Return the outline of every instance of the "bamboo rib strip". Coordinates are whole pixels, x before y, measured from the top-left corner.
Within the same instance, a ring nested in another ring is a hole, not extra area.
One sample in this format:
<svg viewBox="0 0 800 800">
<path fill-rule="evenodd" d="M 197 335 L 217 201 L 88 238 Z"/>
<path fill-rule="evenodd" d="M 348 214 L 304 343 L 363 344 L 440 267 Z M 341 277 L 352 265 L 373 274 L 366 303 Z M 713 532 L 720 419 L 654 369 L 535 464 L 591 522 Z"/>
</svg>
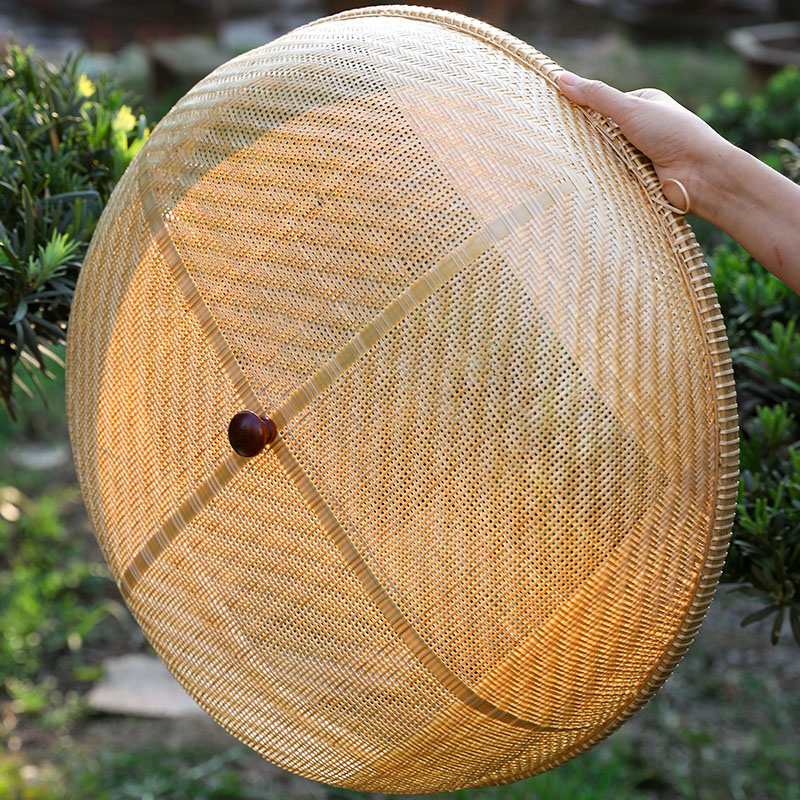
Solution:
<svg viewBox="0 0 800 800">
<path fill-rule="evenodd" d="M 296 486 L 323 528 L 331 538 L 349 567 L 357 577 L 371 599 L 379 608 L 390 625 L 418 659 L 444 687 L 467 706 L 490 718 L 514 727 L 538 731 L 556 732 L 576 729 L 550 727 L 520 718 L 498 707 L 476 694 L 453 673 L 436 655 L 412 626 L 372 572 L 328 505 L 319 493 L 307 474 L 284 443 L 279 435 L 272 447 L 273 451 L 283 466 L 289 478 Z"/>
<path fill-rule="evenodd" d="M 501 240 L 530 221 L 535 214 L 553 204 L 553 198 L 546 190 L 519 204 L 486 225 L 468 238 L 463 244 L 418 278 L 292 394 L 276 411 L 271 418 L 279 430 L 284 428 L 393 328 L 398 324 L 415 308 L 427 300 L 435 291 L 446 283 L 465 265 L 478 259 Z M 561 190 L 574 188 L 571 183 L 564 181 Z"/>
<path fill-rule="evenodd" d="M 478 259 L 498 242 L 529 221 L 535 213 L 543 210 L 554 202 L 550 193 L 543 191 L 500 216 L 473 234 L 460 246 L 417 279 L 285 401 L 271 417 L 277 428 L 281 430 L 408 314 L 454 276 L 463 266 Z M 249 408 L 264 412 L 193 283 L 160 217 L 146 174 L 139 180 L 147 217 L 157 243 L 191 308 L 212 341 L 216 338 L 215 350 L 244 402 L 250 396 Z M 222 463 L 207 481 L 200 485 L 156 533 L 145 543 L 123 575 L 121 589 L 126 598 L 148 568 L 170 543 L 244 465 L 247 460 L 233 454 Z"/>
<path fill-rule="evenodd" d="M 166 227 L 153 191 L 151 176 L 144 165 L 138 176 L 138 182 L 143 208 L 153 238 L 189 308 L 198 321 L 204 334 L 218 357 L 222 368 L 230 378 L 236 392 L 246 407 L 262 416 L 266 412 L 252 390 L 248 381 L 210 311 L 203 300 L 183 261 Z"/>
<path fill-rule="evenodd" d="M 221 463 L 207 480 L 197 488 L 181 506 L 171 515 L 160 529 L 144 544 L 123 574 L 120 585 L 121 592 L 127 601 L 137 583 L 147 570 L 176 537 L 247 463 L 247 459 L 233 453 Z"/>
</svg>

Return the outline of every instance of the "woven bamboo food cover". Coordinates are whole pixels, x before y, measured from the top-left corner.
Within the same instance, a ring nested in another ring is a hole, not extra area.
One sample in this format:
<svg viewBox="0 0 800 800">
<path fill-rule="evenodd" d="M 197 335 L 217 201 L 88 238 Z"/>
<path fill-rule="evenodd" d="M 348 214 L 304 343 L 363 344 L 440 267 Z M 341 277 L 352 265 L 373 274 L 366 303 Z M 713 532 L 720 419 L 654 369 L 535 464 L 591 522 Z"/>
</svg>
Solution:
<svg viewBox="0 0 800 800">
<path fill-rule="evenodd" d="M 161 122 L 120 183 L 98 227 L 75 297 L 68 352 L 68 404 L 76 462 L 93 525 L 125 599 L 161 658 L 201 706 L 234 735 L 280 766 L 323 782 L 375 791 L 422 792 L 511 781 L 557 765 L 604 737 L 642 705 L 675 666 L 700 624 L 720 574 L 732 519 L 737 477 L 736 409 L 726 337 L 706 267 L 688 225 L 667 206 L 651 167 L 607 121 L 570 104 L 555 87 L 556 64 L 507 34 L 462 16 L 411 7 L 380 7 L 323 19 L 232 60 L 195 86 Z M 277 438 L 252 459 L 232 452 L 227 425 L 245 408 L 275 423 Z"/>
</svg>

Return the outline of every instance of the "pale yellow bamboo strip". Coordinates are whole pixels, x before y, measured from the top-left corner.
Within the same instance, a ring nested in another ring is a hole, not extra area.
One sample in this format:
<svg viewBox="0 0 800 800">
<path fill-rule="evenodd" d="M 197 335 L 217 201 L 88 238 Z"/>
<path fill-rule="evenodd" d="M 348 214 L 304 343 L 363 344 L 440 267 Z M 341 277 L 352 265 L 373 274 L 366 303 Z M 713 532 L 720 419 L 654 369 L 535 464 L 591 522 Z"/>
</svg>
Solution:
<svg viewBox="0 0 800 800">
<path fill-rule="evenodd" d="M 464 265 L 474 262 L 500 241 L 513 233 L 539 213 L 554 203 L 552 196 L 544 188 L 541 193 L 519 204 L 475 232 L 459 247 L 419 277 L 378 315 L 282 403 L 270 417 L 279 430 L 283 429 L 351 367 L 412 311 L 431 297 L 434 292 L 453 278 Z M 561 191 L 572 189 L 571 183 L 565 181 Z"/>
<path fill-rule="evenodd" d="M 222 368 L 230 378 L 245 407 L 262 415 L 266 412 L 253 392 L 248 381 L 210 311 L 204 301 L 170 235 L 165 223 L 153 191 L 152 180 L 146 164 L 141 163 L 138 181 L 142 205 L 154 241 L 172 274 L 178 287 L 185 299 L 189 309 L 196 318 L 204 334 L 218 357 Z"/>
<path fill-rule="evenodd" d="M 127 599 L 147 570 L 181 532 L 242 468 L 248 460 L 232 452 L 214 471 L 205 482 L 195 489 L 181 505 L 142 547 L 135 556 L 123 574 L 120 583 L 120 588 L 123 595 Z"/>
</svg>

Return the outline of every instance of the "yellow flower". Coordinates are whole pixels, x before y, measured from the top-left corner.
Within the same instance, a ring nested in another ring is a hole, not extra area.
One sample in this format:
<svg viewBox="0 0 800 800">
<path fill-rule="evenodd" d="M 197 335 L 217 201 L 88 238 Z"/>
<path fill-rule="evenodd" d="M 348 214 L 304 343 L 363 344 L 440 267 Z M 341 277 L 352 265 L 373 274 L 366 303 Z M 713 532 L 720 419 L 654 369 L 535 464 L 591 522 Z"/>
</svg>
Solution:
<svg viewBox="0 0 800 800">
<path fill-rule="evenodd" d="M 133 129 L 136 123 L 136 118 L 132 112 L 131 108 L 126 105 L 122 105 L 118 111 L 112 123 L 112 128 L 116 131 L 127 133 Z"/>
<path fill-rule="evenodd" d="M 95 91 L 95 87 L 92 81 L 88 78 L 86 74 L 82 73 L 78 79 L 78 94 L 83 97 L 91 97 Z"/>
</svg>

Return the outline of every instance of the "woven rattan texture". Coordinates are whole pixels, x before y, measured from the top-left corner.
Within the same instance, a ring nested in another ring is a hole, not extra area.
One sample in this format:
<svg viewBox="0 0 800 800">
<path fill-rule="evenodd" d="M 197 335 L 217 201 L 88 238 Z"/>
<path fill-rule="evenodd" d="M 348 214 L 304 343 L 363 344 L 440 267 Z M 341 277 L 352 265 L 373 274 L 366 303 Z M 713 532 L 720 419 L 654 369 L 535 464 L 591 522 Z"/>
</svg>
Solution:
<svg viewBox="0 0 800 800">
<path fill-rule="evenodd" d="M 554 85 L 557 66 L 527 45 L 472 19 L 415 7 L 383 7 L 352 12 L 306 26 L 222 66 L 185 96 L 159 125 L 117 188 L 92 243 L 74 304 L 68 351 L 68 406 L 76 463 L 96 533 L 130 607 L 167 666 L 205 709 L 232 733 L 278 765 L 323 782 L 375 791 L 422 792 L 510 781 L 555 766 L 601 739 L 639 708 L 674 668 L 700 624 L 722 568 L 736 493 L 736 408 L 725 333 L 705 265 L 688 226 L 665 206 L 652 167 L 605 120 L 570 105 Z M 273 418 L 280 435 L 265 452 L 248 461 L 232 453 L 226 435 L 229 419 L 243 407 Z"/>
</svg>

